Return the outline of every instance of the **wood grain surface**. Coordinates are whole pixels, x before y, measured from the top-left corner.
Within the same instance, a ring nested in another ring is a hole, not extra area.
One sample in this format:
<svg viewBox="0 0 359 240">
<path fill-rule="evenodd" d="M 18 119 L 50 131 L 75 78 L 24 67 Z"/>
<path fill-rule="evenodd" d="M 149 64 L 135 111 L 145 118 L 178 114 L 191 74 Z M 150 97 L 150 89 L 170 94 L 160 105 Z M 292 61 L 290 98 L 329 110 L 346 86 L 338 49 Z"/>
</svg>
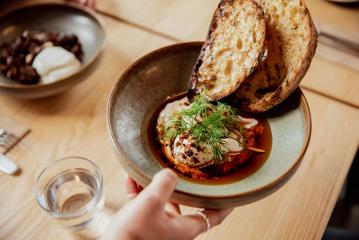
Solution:
<svg viewBox="0 0 359 240">
<path fill-rule="evenodd" d="M 106 125 L 106 105 L 109 91 L 122 72 L 135 60 L 151 50 L 173 43 L 172 41 L 130 25 L 104 17 L 107 36 L 106 48 L 93 75 L 87 80 L 70 91 L 58 96 L 46 99 L 26 101 L 0 96 L 0 110 L 9 116 L 22 122 L 31 128 L 32 132 L 17 146 L 9 152 L 9 156 L 17 161 L 23 170 L 22 175 L 15 177 L 0 174 L 0 240 L 45 239 L 70 239 L 70 237 L 38 207 L 33 195 L 33 189 L 36 177 L 49 162 L 67 156 L 82 156 L 92 160 L 99 165 L 103 173 L 107 207 L 116 210 L 125 203 L 125 190 L 123 184 L 124 173 L 113 153 Z M 325 92 L 329 97 L 309 91 L 304 91 L 311 109 L 313 120 L 313 132 L 308 151 L 299 170 L 290 182 L 277 192 L 263 200 L 236 209 L 223 224 L 202 235 L 198 239 L 254 240 L 265 239 L 285 240 L 320 239 L 323 233 L 359 144 L 359 109 L 331 98 L 332 96 L 356 103 L 358 86 L 352 83 L 359 80 L 358 73 L 316 58 L 305 80 L 305 86 Z M 202 25 L 207 25 L 207 19 L 212 13 L 205 9 L 195 14 L 203 21 L 198 21 L 189 18 L 194 14 L 187 4 L 187 0 L 118 1 L 102 0 L 99 5 L 106 3 L 114 9 L 123 9 L 124 5 L 132 8 L 134 15 L 142 15 L 149 10 L 156 11 L 157 24 L 169 27 L 176 21 L 177 32 L 189 39 L 203 29 Z M 211 9 L 214 1 L 198 0 L 191 6 L 198 9 L 204 4 Z M 164 10 L 171 11 L 167 18 L 160 19 Z M 139 23 L 144 24 L 150 23 L 150 19 L 142 18 Z M 186 20 L 175 20 L 186 13 Z M 191 212 L 195 209 L 184 208 L 185 212 Z M 321 81 L 326 81 L 326 86 L 321 86 Z"/>
<path fill-rule="evenodd" d="M 265 239 L 286 240 L 321 239 L 327 223 L 350 166 L 359 143 L 359 122 L 355 119 L 359 119 L 359 111 L 345 105 L 310 92 L 304 91 L 311 109 L 313 120 L 313 129 L 312 138 L 308 150 L 301 166 L 296 174 L 287 185 L 269 197 L 253 204 L 238 208 L 221 226 L 199 239 L 241 239 L 256 240 Z M 345 139 L 350 135 L 352 139 Z"/>
<path fill-rule="evenodd" d="M 145 0 L 134 0 L 130 1 L 122 0 L 103 0 L 98 2 L 100 10 L 144 27 L 150 30 L 160 32 L 179 41 L 196 41 L 205 39 L 214 9 L 220 0 L 153 0 L 149 1 Z M 303 86 L 314 91 L 330 96 L 359 107 L 359 94 L 352 94 L 359 91 L 359 72 L 349 68 L 337 66 L 350 59 L 333 57 L 330 53 L 328 54 L 325 47 L 321 47 L 318 55 L 313 60 L 313 65 L 317 66 L 310 69 L 308 75 L 302 83 Z M 339 5 L 327 2 L 323 0 L 306 0 L 308 6 L 319 29 L 324 30 L 336 36 L 359 42 L 359 8 L 346 8 Z M 350 94 L 345 90 L 346 86 L 350 87 Z M 318 77 L 318 70 L 320 70 L 320 77 Z M 326 60 L 334 60 L 334 63 L 329 61 Z M 311 74 L 316 77 L 312 78 Z"/>
<path fill-rule="evenodd" d="M 214 10 L 219 2 L 219 0 L 198 0 L 194 1 L 188 0 L 153 0 L 149 1 L 143 0 L 133 0 L 129 1 L 123 0 L 102 0 L 98 2 L 98 9 L 112 14 L 135 23 L 140 24 L 183 40 L 203 39 L 207 33 L 207 29 Z M 358 7 L 348 7 L 344 4 L 337 4 L 329 2 L 325 0 L 305 0 L 317 26 L 320 30 L 328 32 L 334 35 L 339 35 L 344 38 L 358 41 L 358 34 L 359 22 Z M 204 24 L 208 26 L 205 28 L 201 27 Z"/>
<path fill-rule="evenodd" d="M 6 140 L 4 144 L 0 144 L 0 154 L 5 154 L 10 150 L 24 138 L 30 131 L 30 129 L 26 126 L 19 122 L 5 115 L 0 112 L 0 129 L 2 129 L 5 131 L 5 135 L 7 135 Z"/>
<path fill-rule="evenodd" d="M 168 41 L 103 17 L 107 35 L 106 48 L 101 57 L 98 67 L 89 79 L 64 94 L 50 98 L 35 100 L 18 100 L 0 95 L 0 110 L 9 116 L 22 122 L 31 128 L 32 132 L 17 146 L 7 154 L 17 162 L 24 172 L 18 177 L 10 176 L 0 173 L 0 240 L 45 239 L 69 239 L 65 232 L 56 225 L 37 205 L 33 193 L 33 189 L 36 177 L 44 167 L 54 160 L 68 156 L 80 156 L 85 157 L 97 163 L 103 172 L 107 205 L 117 208 L 123 204 L 126 196 L 123 184 L 124 173 L 113 153 L 110 138 L 107 131 L 106 120 L 106 108 L 107 100 L 110 90 L 121 74 L 132 62 L 146 53 L 171 43 Z"/>
</svg>

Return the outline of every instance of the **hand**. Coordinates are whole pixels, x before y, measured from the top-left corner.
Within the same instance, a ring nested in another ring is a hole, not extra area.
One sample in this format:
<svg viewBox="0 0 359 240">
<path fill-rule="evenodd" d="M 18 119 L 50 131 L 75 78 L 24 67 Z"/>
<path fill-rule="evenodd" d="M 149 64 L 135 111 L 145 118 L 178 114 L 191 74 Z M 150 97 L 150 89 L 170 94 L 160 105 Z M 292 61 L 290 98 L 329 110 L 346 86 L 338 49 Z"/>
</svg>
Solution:
<svg viewBox="0 0 359 240">
<path fill-rule="evenodd" d="M 65 0 L 65 1 L 77 3 L 93 9 L 95 9 L 96 5 L 96 0 Z"/>
<path fill-rule="evenodd" d="M 126 179 L 126 186 L 128 194 L 130 200 L 115 216 L 104 239 L 119 240 L 145 239 L 148 240 L 189 240 L 206 231 L 207 227 L 203 218 L 199 214 L 187 215 L 182 215 L 178 204 L 168 203 L 170 196 L 174 192 L 177 182 L 177 177 L 175 173 L 168 169 L 166 169 L 156 174 L 152 182 L 147 188 L 143 189 L 135 182 L 129 178 Z M 211 226 L 219 225 L 230 213 L 232 209 L 226 210 L 204 210 L 203 212 L 209 219 Z"/>
</svg>

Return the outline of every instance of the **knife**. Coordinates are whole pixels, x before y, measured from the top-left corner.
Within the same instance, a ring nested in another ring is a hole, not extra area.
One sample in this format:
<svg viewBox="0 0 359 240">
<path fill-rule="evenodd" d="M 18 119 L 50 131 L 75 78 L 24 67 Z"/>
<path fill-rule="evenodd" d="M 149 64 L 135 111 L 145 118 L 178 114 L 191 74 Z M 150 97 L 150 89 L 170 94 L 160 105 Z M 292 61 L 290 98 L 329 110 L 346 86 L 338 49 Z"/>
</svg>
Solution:
<svg viewBox="0 0 359 240">
<path fill-rule="evenodd" d="M 5 155 L 1 154 L 0 155 L 0 170 L 7 174 L 11 175 L 14 174 L 19 171 L 19 168 L 17 164 L 13 161 L 6 157 Z"/>
</svg>

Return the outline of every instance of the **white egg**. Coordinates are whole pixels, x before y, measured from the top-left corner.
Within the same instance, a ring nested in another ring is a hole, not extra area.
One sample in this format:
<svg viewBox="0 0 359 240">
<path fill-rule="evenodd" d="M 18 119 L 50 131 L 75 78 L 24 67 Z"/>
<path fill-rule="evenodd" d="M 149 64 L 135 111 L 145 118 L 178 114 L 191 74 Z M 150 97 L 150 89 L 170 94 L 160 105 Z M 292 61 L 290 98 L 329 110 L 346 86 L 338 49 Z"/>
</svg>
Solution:
<svg viewBox="0 0 359 240">
<path fill-rule="evenodd" d="M 181 162 L 179 163 L 185 164 L 191 167 L 203 167 L 212 164 L 214 161 L 214 155 L 210 148 L 205 145 L 198 145 L 191 135 L 185 133 L 177 136 L 173 144 L 173 155 L 176 161 Z"/>
</svg>

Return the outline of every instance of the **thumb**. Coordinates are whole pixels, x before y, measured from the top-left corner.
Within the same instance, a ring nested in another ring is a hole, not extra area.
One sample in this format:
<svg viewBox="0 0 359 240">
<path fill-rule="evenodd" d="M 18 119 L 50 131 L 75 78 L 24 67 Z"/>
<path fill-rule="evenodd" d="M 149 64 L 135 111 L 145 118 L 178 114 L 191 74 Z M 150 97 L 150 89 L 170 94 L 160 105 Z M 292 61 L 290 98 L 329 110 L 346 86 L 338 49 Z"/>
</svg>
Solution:
<svg viewBox="0 0 359 240">
<path fill-rule="evenodd" d="M 177 184 L 177 176 L 172 170 L 168 169 L 164 169 L 155 175 L 150 185 L 144 189 L 141 195 L 146 198 L 157 198 L 160 202 L 160 204 L 164 206 L 168 201 L 170 197 L 174 191 Z"/>
</svg>

